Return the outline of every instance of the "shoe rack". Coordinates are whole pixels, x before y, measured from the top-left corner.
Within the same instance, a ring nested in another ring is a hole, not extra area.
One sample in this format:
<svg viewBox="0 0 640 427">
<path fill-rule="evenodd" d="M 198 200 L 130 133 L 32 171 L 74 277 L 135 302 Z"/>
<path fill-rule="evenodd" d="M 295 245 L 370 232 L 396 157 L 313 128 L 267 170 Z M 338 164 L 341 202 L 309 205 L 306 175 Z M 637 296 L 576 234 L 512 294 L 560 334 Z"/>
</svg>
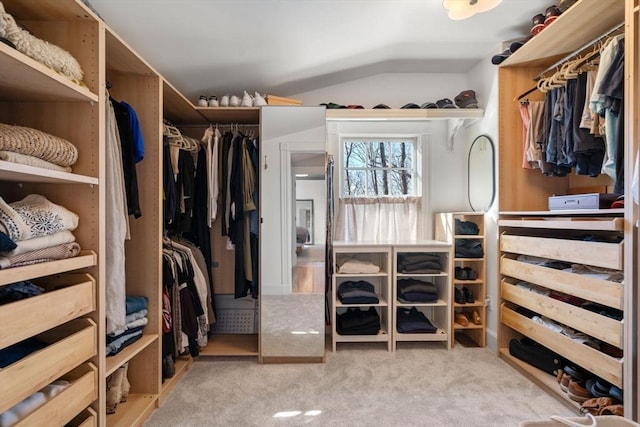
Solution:
<svg viewBox="0 0 640 427">
<path fill-rule="evenodd" d="M 456 341 L 465 346 L 486 347 L 486 252 L 484 220 L 484 212 L 453 212 L 449 213 L 437 213 L 435 219 L 435 239 L 451 243 L 451 251 L 450 256 L 453 261 L 449 267 L 448 273 L 452 279 L 450 301 L 452 302 L 451 319 L 452 332 L 450 338 L 450 345 L 454 346 Z M 473 241 L 479 242 L 483 250 L 483 257 L 473 257 L 457 256 L 456 251 L 456 242 L 460 242 Z M 456 234 L 456 220 L 476 224 L 478 234 Z"/>
</svg>

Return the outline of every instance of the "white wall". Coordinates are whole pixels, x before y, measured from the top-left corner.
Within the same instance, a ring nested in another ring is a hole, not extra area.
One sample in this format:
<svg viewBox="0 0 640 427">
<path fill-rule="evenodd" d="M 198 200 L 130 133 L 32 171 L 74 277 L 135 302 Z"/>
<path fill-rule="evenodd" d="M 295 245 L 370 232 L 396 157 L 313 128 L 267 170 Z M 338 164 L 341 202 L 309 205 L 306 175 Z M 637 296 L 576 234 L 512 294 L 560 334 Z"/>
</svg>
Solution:
<svg viewBox="0 0 640 427">
<path fill-rule="evenodd" d="M 314 211 L 313 218 L 313 235 L 314 245 L 324 245 L 326 240 L 326 181 L 322 180 L 296 180 L 296 199 L 309 199 L 313 200 L 313 207 Z"/>
</svg>

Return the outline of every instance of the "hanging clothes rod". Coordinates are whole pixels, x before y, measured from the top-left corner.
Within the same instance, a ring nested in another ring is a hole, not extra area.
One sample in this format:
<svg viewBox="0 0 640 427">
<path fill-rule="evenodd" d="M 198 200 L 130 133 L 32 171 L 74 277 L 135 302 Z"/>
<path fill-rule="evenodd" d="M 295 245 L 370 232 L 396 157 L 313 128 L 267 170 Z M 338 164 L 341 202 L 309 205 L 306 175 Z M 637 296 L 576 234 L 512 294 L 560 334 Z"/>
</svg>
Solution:
<svg viewBox="0 0 640 427">
<path fill-rule="evenodd" d="M 536 81 L 543 77 L 547 73 L 552 70 L 561 65 L 568 60 L 579 54 L 604 38 L 610 35 L 619 29 L 624 27 L 625 23 L 624 22 L 615 26 L 599 36 L 584 45 L 570 54 L 566 56 L 549 67 L 535 77 L 534 76 L 534 81 Z"/>
</svg>

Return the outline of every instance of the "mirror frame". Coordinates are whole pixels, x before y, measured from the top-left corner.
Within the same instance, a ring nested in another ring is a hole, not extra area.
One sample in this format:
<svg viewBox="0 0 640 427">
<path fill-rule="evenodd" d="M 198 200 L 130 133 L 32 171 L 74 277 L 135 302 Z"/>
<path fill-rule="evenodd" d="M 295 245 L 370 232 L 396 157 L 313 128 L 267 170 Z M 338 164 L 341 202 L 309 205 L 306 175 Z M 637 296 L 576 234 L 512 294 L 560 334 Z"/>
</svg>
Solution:
<svg viewBox="0 0 640 427">
<path fill-rule="evenodd" d="M 312 245 L 314 244 L 314 203 L 313 199 L 296 199 L 296 226 L 304 226 L 308 229 L 309 240 L 304 243 Z M 309 212 L 309 222 L 307 225 L 306 221 L 301 221 L 302 219 L 297 217 L 298 212 L 302 210 Z"/>
<path fill-rule="evenodd" d="M 467 174 L 468 180 L 467 194 L 469 205 L 474 212 L 479 211 L 473 205 L 471 201 L 471 194 L 470 190 L 471 186 L 471 156 L 474 145 L 479 142 L 480 139 L 485 139 L 491 150 L 491 197 L 486 206 L 487 211 L 494 203 L 496 195 L 496 174 L 495 146 L 491 137 L 485 134 L 481 134 L 474 139 L 470 146 L 468 154 Z"/>
</svg>

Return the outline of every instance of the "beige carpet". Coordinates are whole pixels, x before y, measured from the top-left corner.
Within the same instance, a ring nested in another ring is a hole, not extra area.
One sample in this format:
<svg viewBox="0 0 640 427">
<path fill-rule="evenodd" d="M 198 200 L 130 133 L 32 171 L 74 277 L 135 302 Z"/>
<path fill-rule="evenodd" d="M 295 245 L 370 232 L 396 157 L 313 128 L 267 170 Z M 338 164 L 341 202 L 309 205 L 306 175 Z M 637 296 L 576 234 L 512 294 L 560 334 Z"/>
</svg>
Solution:
<svg viewBox="0 0 640 427">
<path fill-rule="evenodd" d="M 577 416 L 574 412 L 547 394 L 500 359 L 489 349 L 456 347 L 448 352 L 441 344 L 403 343 L 394 354 L 372 344 L 342 344 L 336 353 L 327 353 L 326 364 L 261 365 L 253 358 L 214 358 L 200 359 L 170 393 L 162 407 L 155 411 L 145 425 L 149 427 L 202 426 L 339 426 L 343 427 L 372 426 L 517 426 L 521 421 L 546 419 L 551 415 Z"/>
</svg>

